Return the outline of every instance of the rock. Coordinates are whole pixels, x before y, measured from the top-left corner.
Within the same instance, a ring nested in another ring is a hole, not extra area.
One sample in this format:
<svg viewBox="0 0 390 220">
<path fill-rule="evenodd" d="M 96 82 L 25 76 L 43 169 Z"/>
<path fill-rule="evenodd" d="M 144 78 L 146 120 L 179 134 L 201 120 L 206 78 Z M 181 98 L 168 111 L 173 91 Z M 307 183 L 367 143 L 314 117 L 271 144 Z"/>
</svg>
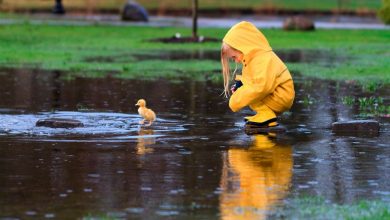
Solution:
<svg viewBox="0 0 390 220">
<path fill-rule="evenodd" d="M 134 1 L 130 0 L 128 0 L 126 4 L 125 4 L 121 13 L 121 16 L 122 20 L 127 21 L 142 21 L 147 22 L 148 20 L 148 14 L 145 8 L 140 5 Z"/>
<path fill-rule="evenodd" d="M 272 127 L 263 128 L 259 127 L 255 127 L 250 125 L 246 125 L 245 128 L 245 133 L 249 135 L 254 134 L 260 134 L 277 133 L 282 133 L 286 132 L 286 128 L 285 127 L 280 125 Z"/>
<path fill-rule="evenodd" d="M 302 16 L 292 16 L 294 17 L 289 17 L 284 21 L 283 25 L 283 29 L 286 30 L 297 30 L 306 31 L 310 31 L 315 29 L 314 22 L 310 19 L 306 17 Z"/>
<path fill-rule="evenodd" d="M 36 122 L 36 126 L 40 126 L 54 128 L 69 128 L 82 127 L 84 126 L 82 122 L 77 120 L 70 119 L 56 118 L 50 118 L 46 119 L 43 119 L 39 120 Z"/>
<path fill-rule="evenodd" d="M 350 121 L 334 122 L 332 125 L 332 132 L 338 134 L 363 134 L 378 135 L 380 126 L 379 127 L 379 122 L 374 120 L 352 120 Z"/>
</svg>

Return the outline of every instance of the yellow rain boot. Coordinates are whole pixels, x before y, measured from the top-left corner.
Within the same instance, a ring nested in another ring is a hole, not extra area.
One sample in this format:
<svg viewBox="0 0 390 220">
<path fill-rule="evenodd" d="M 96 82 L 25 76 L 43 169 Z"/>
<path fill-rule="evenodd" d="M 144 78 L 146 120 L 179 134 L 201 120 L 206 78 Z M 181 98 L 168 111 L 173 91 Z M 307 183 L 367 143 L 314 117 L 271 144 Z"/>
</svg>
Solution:
<svg viewBox="0 0 390 220">
<path fill-rule="evenodd" d="M 273 127 L 278 125 L 277 120 L 276 113 L 262 102 L 258 102 L 251 105 L 249 107 L 257 113 L 256 115 L 249 117 L 247 117 L 247 121 L 246 124 L 251 126 L 262 127 Z"/>
<path fill-rule="evenodd" d="M 252 117 L 255 117 L 253 116 L 245 116 L 244 119 L 245 123 L 246 122 L 250 120 L 251 120 Z"/>
</svg>

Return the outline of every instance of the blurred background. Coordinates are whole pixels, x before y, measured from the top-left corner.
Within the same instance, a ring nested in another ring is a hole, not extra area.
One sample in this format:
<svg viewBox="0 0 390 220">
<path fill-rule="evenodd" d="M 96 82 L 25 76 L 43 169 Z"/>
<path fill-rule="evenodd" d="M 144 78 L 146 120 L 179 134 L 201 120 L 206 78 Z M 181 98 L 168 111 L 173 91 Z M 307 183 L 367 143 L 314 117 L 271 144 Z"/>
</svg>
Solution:
<svg viewBox="0 0 390 220">
<path fill-rule="evenodd" d="M 243 0 L 239 1 L 231 0 L 201 0 L 199 7 L 200 11 L 218 10 L 219 11 L 241 10 L 247 12 L 267 12 L 269 13 L 274 12 L 279 13 L 301 11 L 328 13 L 332 13 L 341 12 L 361 15 L 374 14 L 381 6 L 381 0 L 330 0 L 322 1 L 300 0 Z M 61 2 L 69 12 L 85 12 L 89 13 L 94 12 L 108 12 L 113 13 L 118 12 L 126 1 L 122 0 L 64 0 L 60 1 L 56 0 L 0 0 L 1 10 L 9 12 L 30 12 L 47 11 L 51 10 L 56 2 Z M 138 0 L 137 2 L 153 13 L 164 14 L 172 11 L 191 10 L 191 0 Z"/>
<path fill-rule="evenodd" d="M 382 6 L 382 0 L 330 0 L 322 1 L 300 0 L 243 0 L 239 1 L 233 0 L 199 0 L 199 13 L 217 16 L 221 14 L 228 16 L 235 13 L 242 14 L 287 14 L 306 13 L 333 14 L 338 13 L 362 16 L 376 16 L 377 12 Z M 68 13 L 108 13 L 113 14 L 118 13 L 123 9 L 123 5 L 127 2 L 123 0 L 31 0 L 0 0 L 1 11 L 6 12 L 51 12 L 56 4 L 62 4 Z M 148 10 L 151 15 L 184 15 L 191 12 L 192 0 L 138 0 L 137 2 Z"/>
</svg>

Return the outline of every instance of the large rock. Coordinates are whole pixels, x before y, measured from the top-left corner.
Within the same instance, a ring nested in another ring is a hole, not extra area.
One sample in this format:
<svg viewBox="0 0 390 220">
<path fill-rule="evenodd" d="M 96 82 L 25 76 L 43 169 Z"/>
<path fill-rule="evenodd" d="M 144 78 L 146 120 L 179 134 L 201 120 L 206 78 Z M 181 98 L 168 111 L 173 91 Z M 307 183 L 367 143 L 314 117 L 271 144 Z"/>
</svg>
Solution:
<svg viewBox="0 0 390 220">
<path fill-rule="evenodd" d="M 46 119 L 43 119 L 39 120 L 36 122 L 36 126 L 40 126 L 54 128 L 69 128 L 82 127 L 84 126 L 82 122 L 77 120 L 70 119 L 56 118 L 50 118 Z"/>
<path fill-rule="evenodd" d="M 140 5 L 134 1 L 130 0 L 124 5 L 121 16 L 123 21 L 142 21 L 147 22 L 148 20 L 148 14 L 145 8 Z"/>
<path fill-rule="evenodd" d="M 332 125 L 332 132 L 336 134 L 357 134 L 378 135 L 379 133 L 380 125 L 379 127 L 379 122 L 374 120 L 353 120 L 349 121 L 335 122 Z"/>
<path fill-rule="evenodd" d="M 314 22 L 310 19 L 306 17 L 302 16 L 292 16 L 294 17 L 289 17 L 284 21 L 283 25 L 283 29 L 286 30 L 297 30 L 306 31 L 310 31 L 315 29 Z"/>
</svg>

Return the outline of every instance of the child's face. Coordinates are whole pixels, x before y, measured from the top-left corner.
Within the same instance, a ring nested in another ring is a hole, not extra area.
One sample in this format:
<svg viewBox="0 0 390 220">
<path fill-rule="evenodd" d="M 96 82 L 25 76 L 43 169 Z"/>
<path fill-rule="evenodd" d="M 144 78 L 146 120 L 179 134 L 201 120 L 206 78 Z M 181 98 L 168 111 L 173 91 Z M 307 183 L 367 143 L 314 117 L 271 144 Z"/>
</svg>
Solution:
<svg viewBox="0 0 390 220">
<path fill-rule="evenodd" d="M 235 61 L 236 63 L 240 63 L 241 62 L 243 58 L 243 54 L 239 51 L 233 48 L 229 47 L 228 47 L 226 51 L 226 56 L 231 59 Z"/>
</svg>

